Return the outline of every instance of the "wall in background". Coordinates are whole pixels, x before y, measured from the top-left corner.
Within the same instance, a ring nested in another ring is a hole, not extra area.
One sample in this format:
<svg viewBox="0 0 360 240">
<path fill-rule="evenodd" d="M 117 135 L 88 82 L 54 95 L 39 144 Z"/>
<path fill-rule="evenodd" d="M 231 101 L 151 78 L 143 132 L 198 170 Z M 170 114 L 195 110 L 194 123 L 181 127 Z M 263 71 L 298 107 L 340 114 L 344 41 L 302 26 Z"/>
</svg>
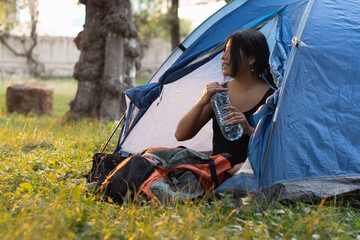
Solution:
<svg viewBox="0 0 360 240">
<path fill-rule="evenodd" d="M 49 77 L 67 77 L 72 76 L 74 66 L 78 60 L 81 52 L 76 48 L 72 37 L 38 37 L 38 43 L 34 50 L 34 56 L 43 66 L 42 76 Z M 143 57 L 141 63 L 141 69 L 137 72 L 137 76 L 148 78 L 152 76 L 154 72 L 158 69 L 163 62 L 170 55 L 171 51 L 170 43 L 165 42 L 161 39 L 149 39 L 147 40 L 142 40 L 141 44 L 143 47 Z M 28 70 L 25 58 L 16 56 L 3 45 L 0 42 L 0 78 L 4 79 L 15 78 L 21 78 L 28 77 Z M 31 43 L 27 40 L 23 43 L 17 39 L 11 37 L 7 40 L 11 46 L 20 52 L 24 48 L 24 44 L 27 45 Z"/>
</svg>

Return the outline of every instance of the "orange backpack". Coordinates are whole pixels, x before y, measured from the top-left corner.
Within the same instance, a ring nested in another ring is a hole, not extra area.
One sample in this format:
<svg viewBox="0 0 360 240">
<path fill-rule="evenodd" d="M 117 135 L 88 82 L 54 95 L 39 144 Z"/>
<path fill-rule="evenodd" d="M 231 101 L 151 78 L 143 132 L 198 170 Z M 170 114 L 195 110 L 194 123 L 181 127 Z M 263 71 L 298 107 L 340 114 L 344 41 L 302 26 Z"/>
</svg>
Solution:
<svg viewBox="0 0 360 240">
<path fill-rule="evenodd" d="M 208 156 L 204 154 L 184 147 L 170 148 L 157 148 L 148 148 L 141 153 L 141 156 L 149 160 L 155 166 L 154 171 L 144 182 L 140 187 L 141 191 L 151 198 L 156 197 L 161 203 L 177 201 L 181 203 L 201 196 L 205 193 L 212 190 L 221 184 L 230 177 L 227 171 L 232 168 L 228 158 L 232 156 L 226 153 L 213 156 Z"/>
</svg>

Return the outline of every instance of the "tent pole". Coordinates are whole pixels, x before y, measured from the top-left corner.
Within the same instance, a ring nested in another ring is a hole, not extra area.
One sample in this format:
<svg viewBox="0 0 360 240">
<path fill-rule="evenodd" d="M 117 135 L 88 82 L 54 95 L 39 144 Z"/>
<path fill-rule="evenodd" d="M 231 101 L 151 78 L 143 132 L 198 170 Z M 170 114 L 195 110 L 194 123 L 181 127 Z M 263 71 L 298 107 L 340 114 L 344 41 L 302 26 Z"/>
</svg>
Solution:
<svg viewBox="0 0 360 240">
<path fill-rule="evenodd" d="M 278 110 L 279 108 L 277 107 L 275 111 L 274 118 L 271 128 L 269 139 L 266 152 L 264 164 L 261 177 L 260 186 L 259 190 L 261 191 L 262 189 L 266 167 L 268 159 L 269 152 L 272 139 L 274 128 L 277 117 Z"/>
<path fill-rule="evenodd" d="M 107 141 L 104 147 L 101 152 L 102 153 L 104 152 L 108 144 L 115 133 L 120 125 L 123 121 L 125 116 L 125 112 L 119 121 L 117 125 L 113 131 L 111 135 Z"/>
<path fill-rule="evenodd" d="M 266 168 L 272 138 L 274 127 L 278 117 L 278 113 L 282 100 L 284 92 L 288 78 L 290 70 L 291 69 L 297 52 L 299 48 L 299 46 L 306 46 L 300 39 L 304 30 L 306 24 L 311 10 L 314 2 L 316 0 L 309 0 L 302 16 L 297 32 L 295 36 L 292 40 L 292 47 L 291 51 L 289 55 L 289 59 L 285 70 L 283 81 L 281 88 L 279 97 L 275 111 L 273 120 L 271 130 L 267 147 L 263 169 L 260 183 L 259 188 L 260 192 L 262 189 Z"/>
</svg>

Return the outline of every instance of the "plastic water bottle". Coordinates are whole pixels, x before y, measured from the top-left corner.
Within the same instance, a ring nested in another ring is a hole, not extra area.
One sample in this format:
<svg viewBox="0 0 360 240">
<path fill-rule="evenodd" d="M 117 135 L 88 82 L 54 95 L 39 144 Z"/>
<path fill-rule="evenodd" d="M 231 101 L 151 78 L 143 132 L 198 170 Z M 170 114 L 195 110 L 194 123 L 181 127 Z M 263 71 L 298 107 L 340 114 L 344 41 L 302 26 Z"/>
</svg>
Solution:
<svg viewBox="0 0 360 240">
<path fill-rule="evenodd" d="M 223 109 L 225 107 L 230 106 L 232 105 L 229 97 L 227 93 L 225 92 L 216 92 L 211 96 L 210 100 L 210 104 L 212 108 L 222 133 L 224 137 L 228 140 L 233 141 L 239 139 L 242 135 L 243 133 L 243 129 L 241 125 L 234 124 L 230 125 L 226 124 L 227 120 L 223 119 L 224 117 L 232 112 L 231 110 Z"/>
</svg>

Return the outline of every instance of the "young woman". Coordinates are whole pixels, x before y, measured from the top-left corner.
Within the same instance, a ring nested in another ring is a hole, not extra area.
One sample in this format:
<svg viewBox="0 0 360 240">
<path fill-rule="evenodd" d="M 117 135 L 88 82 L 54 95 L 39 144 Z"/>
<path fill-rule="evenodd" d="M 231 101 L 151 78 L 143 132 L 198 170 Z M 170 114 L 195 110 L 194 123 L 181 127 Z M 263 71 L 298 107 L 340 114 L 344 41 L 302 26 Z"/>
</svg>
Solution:
<svg viewBox="0 0 360 240">
<path fill-rule="evenodd" d="M 234 79 L 225 83 L 211 82 L 207 83 L 201 97 L 183 118 L 179 121 L 175 134 L 176 140 L 181 141 L 188 140 L 195 136 L 204 125 L 211 119 L 213 119 L 213 155 L 224 153 L 230 153 L 233 157 L 232 162 L 233 168 L 228 172 L 232 175 L 238 171 L 247 157 L 248 144 L 250 136 L 254 131 L 250 118 L 259 107 L 264 104 L 266 100 L 274 91 L 271 87 L 270 82 L 274 86 L 272 77 L 270 73 L 269 58 L 270 53 L 266 39 L 262 33 L 256 30 L 238 30 L 228 37 L 225 44 L 225 50 L 221 57 L 222 61 L 222 72 L 224 76 L 229 76 Z M 232 106 L 227 108 L 233 112 L 224 117 L 228 124 L 240 124 L 243 128 L 244 133 L 240 139 L 234 141 L 230 141 L 224 138 L 210 106 L 210 96 L 214 93 L 219 91 L 226 91 L 230 98 Z"/>
</svg>

